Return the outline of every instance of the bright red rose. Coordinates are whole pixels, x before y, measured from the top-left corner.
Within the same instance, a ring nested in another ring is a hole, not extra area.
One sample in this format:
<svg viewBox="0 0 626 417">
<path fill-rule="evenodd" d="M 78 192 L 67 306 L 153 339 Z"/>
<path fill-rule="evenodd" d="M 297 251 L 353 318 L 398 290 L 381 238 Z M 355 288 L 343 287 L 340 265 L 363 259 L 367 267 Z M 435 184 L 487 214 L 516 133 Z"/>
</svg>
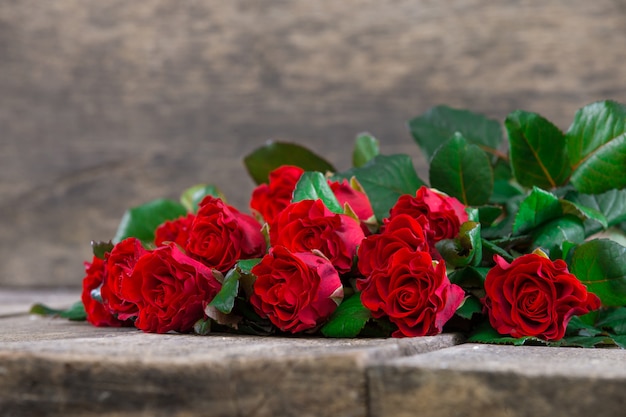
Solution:
<svg viewBox="0 0 626 417">
<path fill-rule="evenodd" d="M 135 326 L 146 332 L 165 333 L 169 331 L 174 331 L 184 333 L 193 329 L 194 324 L 205 316 L 204 309 L 220 290 L 221 285 L 214 276 L 211 269 L 202 263 L 186 255 L 174 244 L 170 244 L 143 255 L 135 265 L 132 276 L 125 288 L 125 295 L 137 304 L 139 311 Z"/>
<path fill-rule="evenodd" d="M 224 273 L 231 269 L 238 260 L 262 257 L 266 251 L 266 243 L 261 231 L 261 226 L 253 217 L 241 213 L 233 207 L 226 204 L 220 199 L 208 195 L 201 202 L 190 232 L 186 250 L 194 257 L 207 265 Z"/>
<path fill-rule="evenodd" d="M 261 184 L 253 190 L 252 197 L 250 203 L 251 209 L 261 214 L 264 220 L 270 225 L 279 213 L 290 204 L 295 186 L 304 172 L 303 169 L 295 166 L 285 165 L 270 172 L 269 177 L 269 184 Z"/>
<path fill-rule="evenodd" d="M 106 264 L 102 259 L 94 256 L 91 263 L 85 262 L 86 275 L 83 280 L 83 289 L 81 297 L 86 313 L 88 322 L 95 326 L 104 327 L 119 327 L 127 324 L 118 319 L 100 302 L 92 297 L 92 291 L 97 289 L 102 285 L 106 271 L 105 272 Z"/>
<path fill-rule="evenodd" d="M 282 331 L 294 333 L 316 328 L 329 318 L 343 298 L 343 287 L 337 272 L 331 263 L 326 259 L 310 252 L 302 253 L 293 253 L 281 246 L 275 246 L 270 251 L 251 271 L 257 278 L 254 284 L 254 291 L 250 298 L 250 302 L 260 316 L 267 318 Z"/>
<path fill-rule="evenodd" d="M 408 215 L 401 214 L 386 222 L 386 226 L 381 233 L 368 236 L 362 242 L 358 250 L 358 266 L 359 270 L 365 277 L 377 270 L 383 270 L 387 268 L 388 262 L 392 255 L 401 249 L 406 248 L 414 252 L 429 251 L 429 246 L 420 223 Z M 358 280 L 356 286 L 360 285 Z"/>
<path fill-rule="evenodd" d="M 101 290 L 101 295 L 105 306 L 122 321 L 138 315 L 138 309 L 136 304 L 124 299 L 123 293 L 123 287 L 130 278 L 134 267 L 140 257 L 148 252 L 142 245 L 140 241 L 134 237 L 130 237 L 116 244 L 107 257 L 106 264 L 106 273 Z"/>
<path fill-rule="evenodd" d="M 563 338 L 568 323 L 572 316 L 585 314 L 600 307 L 600 299 L 594 294 L 588 292 L 586 288 L 573 274 L 569 273 L 566 263 L 561 260 L 552 261 L 548 258 L 534 253 L 524 255 L 516 259 L 510 264 L 498 255 L 495 256 L 496 265 L 488 273 L 485 280 L 486 295 L 483 302 L 493 328 L 500 334 L 506 334 L 516 337 L 532 336 L 547 340 L 558 340 Z"/>
<path fill-rule="evenodd" d="M 347 215 L 333 213 L 325 206 L 322 200 L 304 200 L 299 202 L 291 204 L 282 211 L 270 228 L 270 241 L 272 246 L 279 245 L 284 246 L 292 252 L 308 252 L 312 250 L 318 250 L 327 257 L 338 271 L 343 274 L 352 270 L 353 262 L 358 246 L 364 238 L 364 233 L 358 221 Z"/>
<path fill-rule="evenodd" d="M 415 197 L 408 195 L 401 196 L 390 211 L 390 219 L 400 214 L 407 214 L 419 221 L 425 232 L 432 249 L 434 249 L 435 243 L 443 239 L 448 239 L 456 237 L 459 232 L 461 224 L 468 221 L 468 216 L 465 210 L 465 206 L 457 199 L 446 195 L 429 188 L 422 186 L 416 193 Z"/>
<path fill-rule="evenodd" d="M 347 179 L 345 179 L 340 182 L 327 181 L 330 187 L 342 207 L 347 203 L 348 203 L 354 212 L 361 221 L 366 221 L 372 217 L 374 213 L 369 200 L 366 194 L 353 188 L 352 187 Z"/>
<path fill-rule="evenodd" d="M 169 242 L 174 242 L 183 248 L 186 248 L 192 224 L 195 219 L 194 213 L 190 213 L 186 216 L 182 216 L 177 219 L 171 221 L 167 221 L 162 224 L 156 229 L 154 243 L 156 247 L 164 246 Z"/>
<path fill-rule="evenodd" d="M 443 262 L 434 261 L 428 252 L 414 252 L 404 247 L 391 256 L 387 269 L 383 271 L 376 271 L 365 280 L 361 294 L 361 300 L 364 306 L 372 311 L 372 315 L 377 318 L 387 316 L 391 322 L 397 325 L 398 329 L 391 336 L 398 337 L 410 337 L 440 334 L 444 325 L 453 315 L 464 299 L 464 292 L 462 288 L 450 282 L 446 274 L 446 268 Z"/>
</svg>

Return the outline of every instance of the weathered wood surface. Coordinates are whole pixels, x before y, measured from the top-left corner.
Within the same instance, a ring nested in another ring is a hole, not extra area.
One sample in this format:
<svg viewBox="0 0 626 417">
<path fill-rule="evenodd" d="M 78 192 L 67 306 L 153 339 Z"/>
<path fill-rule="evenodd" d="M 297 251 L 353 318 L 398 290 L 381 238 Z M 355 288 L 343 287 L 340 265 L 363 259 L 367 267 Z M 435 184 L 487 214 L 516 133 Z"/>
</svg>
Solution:
<svg viewBox="0 0 626 417">
<path fill-rule="evenodd" d="M 623 393 L 626 388 L 626 350 L 523 347 L 457 344 L 463 340 L 452 334 L 421 338 L 393 339 L 348 339 L 292 338 L 215 335 L 206 336 L 145 334 L 134 329 L 96 328 L 84 323 L 30 316 L 25 313 L 32 302 L 46 300 L 56 307 L 70 306 L 76 294 L 0 290 L 0 300 L 15 299 L 14 305 L 22 303 L 22 314 L 0 319 L 0 415 L 5 416 L 236 416 L 469 416 L 621 415 L 625 405 Z"/>
<path fill-rule="evenodd" d="M 367 129 L 381 139 L 384 153 L 407 152 L 424 165 L 404 125 L 408 119 L 439 103 L 475 109 L 500 119 L 517 107 L 539 112 L 566 128 L 578 106 L 604 98 L 626 101 L 626 0 L 529 0 L 494 2 L 488 0 L 314 1 L 201 1 L 147 0 L 53 1 L 24 0 L 0 2 L 0 216 L 2 223 L 0 286 L 42 286 L 77 285 L 82 275 L 82 261 L 89 256 L 88 241 L 110 239 L 125 208 L 160 196 L 175 197 L 181 189 L 199 182 L 214 182 L 223 188 L 232 203 L 245 210 L 252 185 L 242 167 L 241 156 L 270 138 L 295 141 L 312 147 L 341 168 L 347 168 L 354 135 Z"/>
</svg>

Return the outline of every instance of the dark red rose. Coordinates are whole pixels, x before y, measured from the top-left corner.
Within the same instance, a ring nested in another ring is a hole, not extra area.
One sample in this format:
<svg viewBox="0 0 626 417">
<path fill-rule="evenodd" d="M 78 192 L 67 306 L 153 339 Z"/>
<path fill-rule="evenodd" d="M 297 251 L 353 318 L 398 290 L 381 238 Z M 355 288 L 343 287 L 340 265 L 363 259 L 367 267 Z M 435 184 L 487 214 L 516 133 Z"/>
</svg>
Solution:
<svg viewBox="0 0 626 417">
<path fill-rule="evenodd" d="M 251 209 L 259 213 L 268 224 L 271 224 L 282 210 L 290 204 L 296 184 L 304 172 L 303 169 L 295 166 L 285 165 L 272 171 L 269 175 L 269 184 L 261 184 L 253 190 L 252 197 L 250 203 Z"/>
<path fill-rule="evenodd" d="M 116 244 L 106 258 L 106 273 L 101 290 L 101 295 L 105 306 L 122 321 L 138 315 L 138 309 L 135 303 L 125 300 L 122 293 L 123 287 L 130 278 L 134 267 L 140 257 L 148 252 L 142 245 L 140 241 L 134 237 L 130 237 Z"/>
<path fill-rule="evenodd" d="M 429 251 L 429 246 L 420 223 L 408 215 L 401 214 L 386 222 L 386 226 L 381 233 L 368 236 L 362 242 L 358 251 L 358 266 L 359 270 L 365 277 L 377 270 L 383 270 L 387 268 L 389 260 L 393 254 L 403 248 L 406 248 L 414 252 Z"/>
<path fill-rule="evenodd" d="M 307 252 L 313 250 L 318 250 L 327 257 L 341 274 L 351 271 L 358 246 L 364 238 L 364 233 L 358 221 L 347 215 L 332 213 L 321 200 L 304 200 L 299 202 L 291 204 L 282 211 L 270 228 L 270 241 L 272 246 L 279 245 L 284 246 L 292 252 Z"/>
<path fill-rule="evenodd" d="M 521 256 L 509 264 L 499 256 L 495 256 L 496 265 L 488 273 L 485 280 L 486 295 L 483 302 L 492 326 L 498 333 L 516 337 L 532 336 L 547 340 L 558 340 L 563 338 L 568 323 L 572 316 L 585 314 L 600 307 L 600 300 L 595 294 L 589 293 L 584 285 L 569 271 L 565 262 L 561 260 L 552 261 L 546 257 L 534 253 Z"/>
<path fill-rule="evenodd" d="M 327 181 L 330 187 L 342 207 L 347 203 L 361 221 L 366 221 L 370 219 L 374 216 L 374 213 L 367 195 L 363 192 L 352 187 L 347 179 L 345 179 L 340 182 Z"/>
<path fill-rule="evenodd" d="M 443 239 L 448 239 L 456 237 L 459 232 L 461 224 L 468 221 L 468 216 L 465 210 L 465 206 L 457 199 L 428 188 L 423 185 L 416 193 L 415 197 L 408 195 L 401 196 L 390 211 L 390 219 L 400 214 L 407 214 L 419 221 L 423 228 L 432 249 L 434 249 L 435 243 Z"/>
<path fill-rule="evenodd" d="M 302 253 L 293 253 L 281 246 L 275 246 L 270 251 L 251 271 L 257 277 L 254 283 L 254 291 L 250 298 L 250 302 L 260 316 L 267 318 L 282 331 L 294 333 L 316 328 L 329 318 L 343 298 L 343 287 L 337 272 L 331 263 L 326 259 L 310 252 Z"/>
<path fill-rule="evenodd" d="M 129 324 L 117 319 L 100 301 L 92 298 L 92 291 L 98 289 L 102 284 L 104 279 L 106 266 L 105 261 L 94 256 L 91 263 L 85 262 L 86 275 L 83 280 L 83 288 L 81 297 L 86 313 L 88 322 L 95 326 L 104 327 L 118 327 Z"/>
<path fill-rule="evenodd" d="M 220 290 L 221 285 L 214 276 L 211 269 L 202 263 L 186 255 L 174 244 L 158 248 L 142 256 L 135 265 L 132 276 L 125 287 L 124 295 L 136 303 L 139 310 L 138 318 L 135 322 L 136 327 L 146 332 L 165 333 L 169 331 L 174 331 L 183 333 L 191 331 L 195 323 L 205 316 L 204 309 Z"/>
<path fill-rule="evenodd" d="M 261 258 L 266 253 L 266 243 L 261 231 L 261 226 L 253 217 L 241 213 L 233 207 L 226 204 L 220 199 L 208 195 L 201 202 L 190 232 L 186 250 L 195 258 L 200 260 L 208 266 L 224 273 L 231 269 L 239 259 Z"/>
<path fill-rule="evenodd" d="M 372 311 L 372 315 L 377 318 L 387 316 L 391 322 L 397 325 L 398 329 L 391 336 L 398 337 L 410 337 L 440 334 L 444 325 L 453 315 L 464 299 L 464 291 L 457 285 L 451 284 L 446 274 L 446 268 L 443 262 L 434 261 L 428 252 L 415 252 L 403 247 L 388 259 L 388 267 L 383 271 L 379 270 L 368 276 L 362 284 L 361 300 L 364 306 Z"/>
<path fill-rule="evenodd" d="M 156 229 L 154 243 L 157 247 L 165 245 L 170 242 L 174 242 L 183 248 L 186 248 L 192 224 L 195 218 L 194 213 L 190 213 L 186 216 L 182 216 L 175 220 L 165 222 Z"/>
</svg>

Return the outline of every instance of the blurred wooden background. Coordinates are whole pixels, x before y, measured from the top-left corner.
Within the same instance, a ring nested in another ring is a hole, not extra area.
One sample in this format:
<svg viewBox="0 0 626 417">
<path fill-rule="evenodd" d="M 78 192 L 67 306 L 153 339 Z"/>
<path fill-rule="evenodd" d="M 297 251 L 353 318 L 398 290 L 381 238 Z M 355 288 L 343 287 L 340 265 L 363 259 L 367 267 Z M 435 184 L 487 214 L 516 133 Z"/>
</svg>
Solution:
<svg viewBox="0 0 626 417">
<path fill-rule="evenodd" d="M 489 0 L 260 1 L 93 0 L 3 0 L 0 9 L 0 286 L 79 286 L 83 271 L 82 262 L 90 257 L 89 241 L 110 239 L 125 208 L 162 196 L 176 198 L 181 190 L 202 181 L 220 185 L 233 204 L 246 211 L 251 187 L 240 157 L 271 138 L 298 142 L 324 155 L 341 169 L 348 167 L 355 134 L 368 130 L 381 140 L 383 153 L 408 152 L 423 169 L 423 161 L 406 128 L 406 120 L 438 104 L 469 108 L 502 120 L 508 112 L 520 108 L 541 113 L 566 129 L 578 107 L 600 99 L 626 100 L 626 0 L 527 0 L 494 2 Z"/>
</svg>

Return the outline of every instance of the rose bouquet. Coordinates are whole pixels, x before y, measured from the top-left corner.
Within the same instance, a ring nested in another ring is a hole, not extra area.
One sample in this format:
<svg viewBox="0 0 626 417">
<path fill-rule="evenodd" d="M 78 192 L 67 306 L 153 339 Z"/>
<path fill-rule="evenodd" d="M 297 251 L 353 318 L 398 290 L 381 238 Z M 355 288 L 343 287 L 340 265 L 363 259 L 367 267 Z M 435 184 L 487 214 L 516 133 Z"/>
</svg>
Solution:
<svg viewBox="0 0 626 417">
<path fill-rule="evenodd" d="M 566 133 L 538 114 L 522 111 L 512 112 L 505 120 L 506 141 L 499 123 L 480 114 L 439 106 L 409 121 L 410 132 L 429 162 L 429 184 L 419 178 L 408 155 L 381 155 L 378 141 L 368 133 L 357 136 L 351 169 L 339 171 L 318 155 L 296 144 L 271 142 L 244 157 L 245 166 L 256 184 L 247 214 L 231 206 L 216 186 L 201 184 L 184 191 L 179 201 L 157 200 L 126 211 L 113 241 L 93 243 L 94 258 L 86 263 L 82 300 L 69 310 L 58 312 L 37 304 L 32 311 L 57 314 L 72 319 L 85 319 L 95 326 L 134 326 L 146 332 L 234 332 L 250 334 L 317 334 L 329 337 L 415 337 L 450 331 L 465 333 L 471 342 L 626 347 L 626 106 L 607 100 L 580 108 Z"/>
</svg>

